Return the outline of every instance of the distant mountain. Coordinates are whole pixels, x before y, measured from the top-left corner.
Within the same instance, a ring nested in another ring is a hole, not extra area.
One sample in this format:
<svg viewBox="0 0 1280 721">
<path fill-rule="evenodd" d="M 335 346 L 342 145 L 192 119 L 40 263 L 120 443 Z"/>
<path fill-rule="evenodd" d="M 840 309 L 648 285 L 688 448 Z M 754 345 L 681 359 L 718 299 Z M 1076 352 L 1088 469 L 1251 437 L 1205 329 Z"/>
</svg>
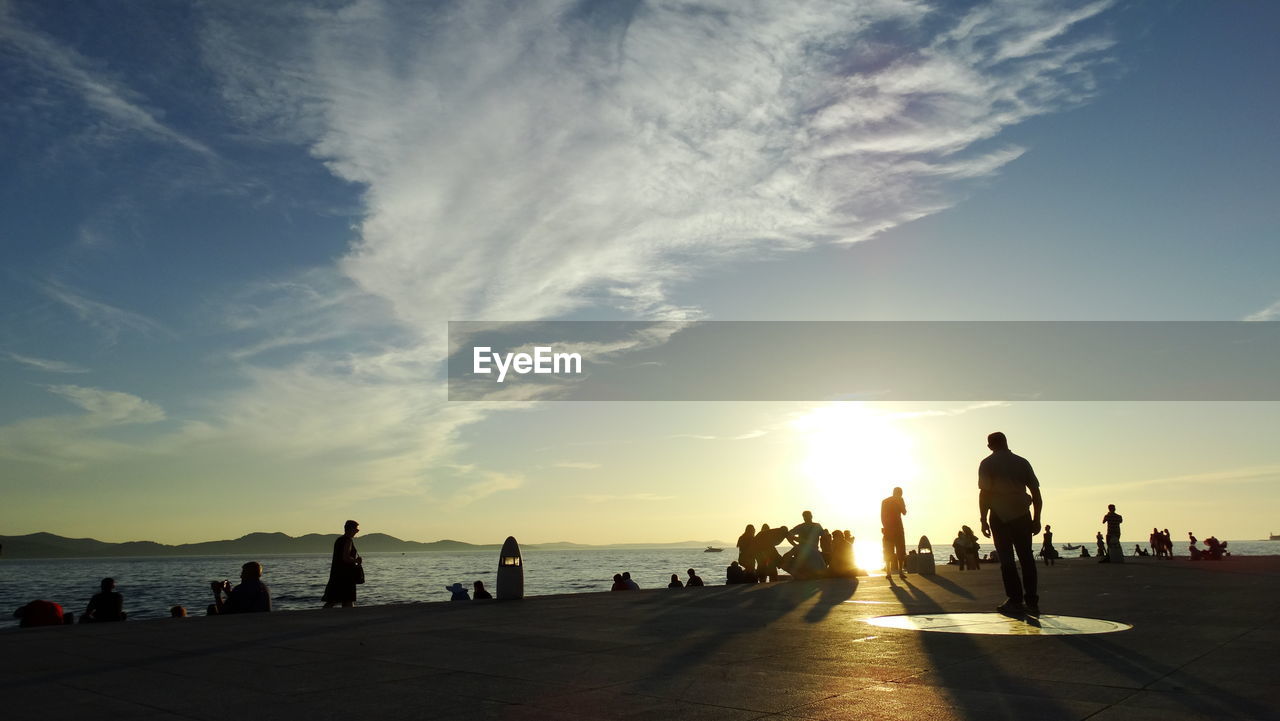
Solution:
<svg viewBox="0 0 1280 721">
<path fill-rule="evenodd" d="M 282 533 L 251 533 L 236 539 L 173 545 L 144 541 L 110 543 L 88 538 L 68 538 L 41 532 L 17 536 L 0 536 L 0 559 L 112 557 L 231 555 L 237 556 L 324 553 L 331 552 L 337 534 L 311 534 L 295 537 Z M 428 543 L 402 540 L 381 532 L 357 536 L 357 546 L 361 552 L 402 552 L 499 551 L 501 544 L 473 544 L 446 539 Z M 707 546 L 725 547 L 721 541 L 688 541 L 679 543 L 625 544 L 602 546 L 562 542 L 522 545 L 526 550 L 581 550 L 615 548 L 703 548 Z"/>
</svg>

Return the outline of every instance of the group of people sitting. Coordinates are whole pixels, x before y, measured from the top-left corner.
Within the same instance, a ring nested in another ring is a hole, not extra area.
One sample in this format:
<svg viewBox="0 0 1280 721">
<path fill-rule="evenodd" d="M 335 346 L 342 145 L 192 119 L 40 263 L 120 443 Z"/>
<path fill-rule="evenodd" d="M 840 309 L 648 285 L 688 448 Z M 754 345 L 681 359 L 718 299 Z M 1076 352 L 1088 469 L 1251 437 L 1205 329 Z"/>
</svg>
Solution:
<svg viewBox="0 0 1280 721">
<path fill-rule="evenodd" d="M 113 578 L 108 577 L 101 580 L 100 591 L 92 596 L 85 610 L 79 617 L 79 623 L 117 622 L 126 620 L 127 614 L 123 609 L 124 602 L 122 594 L 116 591 L 116 584 Z M 19 619 L 20 627 L 63 625 L 74 623 L 76 618 L 74 612 L 66 612 L 60 604 L 45 600 L 34 600 L 15 610 L 13 616 Z"/>
<path fill-rule="evenodd" d="M 1211 560 L 1219 561 L 1232 554 L 1227 550 L 1229 542 L 1224 542 L 1212 536 L 1204 539 L 1205 549 L 1198 548 L 1196 537 L 1188 531 L 1190 559 L 1194 561 L 1203 560 Z"/>
<path fill-rule="evenodd" d="M 773 528 L 763 523 L 758 531 L 749 523 L 737 541 L 738 559 L 726 570 L 728 583 L 753 583 L 779 580 L 781 570 L 797 578 L 807 578 L 837 576 L 852 576 L 857 574 L 853 546 L 854 538 L 850 531 L 827 530 L 813 520 L 811 511 L 803 511 L 801 524 L 790 528 L 783 526 Z M 785 554 L 780 554 L 776 548 L 785 542 L 792 546 Z"/>
<path fill-rule="evenodd" d="M 695 569 L 689 568 L 687 572 L 687 579 L 682 582 L 678 574 L 671 574 L 667 588 L 703 587 L 705 582 L 697 575 Z M 613 575 L 613 584 L 610 591 L 621 591 L 640 590 L 640 586 L 631 576 L 629 571 Z"/>
<path fill-rule="evenodd" d="M 263 566 L 255 560 L 242 565 L 240 576 L 241 582 L 234 586 L 227 580 L 209 582 L 214 602 L 207 606 L 207 615 L 218 615 L 272 611 L 269 588 L 262 582 Z M 111 577 L 101 579 L 99 592 L 93 595 L 79 619 L 79 623 L 121 622 L 127 619 L 123 595 L 116 590 L 116 581 Z M 60 604 L 46 600 L 34 600 L 15 610 L 14 615 L 21 627 L 63 625 L 75 622 L 75 613 L 65 611 Z M 185 606 L 176 605 L 170 608 L 170 616 L 176 618 L 188 617 Z"/>
<path fill-rule="evenodd" d="M 492 600 L 493 596 L 486 590 L 482 581 L 476 580 L 473 584 L 473 595 L 468 595 L 467 589 L 460 583 L 456 583 L 444 587 L 446 591 L 452 593 L 450 601 Z"/>
</svg>

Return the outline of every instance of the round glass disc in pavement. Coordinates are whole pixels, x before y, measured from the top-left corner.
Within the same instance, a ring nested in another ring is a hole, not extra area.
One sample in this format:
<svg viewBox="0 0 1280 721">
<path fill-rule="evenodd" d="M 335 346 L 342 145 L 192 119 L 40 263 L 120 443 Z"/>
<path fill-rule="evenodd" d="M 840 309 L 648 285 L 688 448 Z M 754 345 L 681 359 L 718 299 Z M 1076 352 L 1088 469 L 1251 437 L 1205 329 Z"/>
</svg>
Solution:
<svg viewBox="0 0 1280 721">
<path fill-rule="evenodd" d="M 997 613 L 938 613 L 885 616 L 868 619 L 868 623 L 879 627 L 938 632 L 995 635 L 1075 635 L 1109 633 L 1131 629 L 1131 625 L 1108 620 L 1052 615 L 1013 617 Z"/>
</svg>

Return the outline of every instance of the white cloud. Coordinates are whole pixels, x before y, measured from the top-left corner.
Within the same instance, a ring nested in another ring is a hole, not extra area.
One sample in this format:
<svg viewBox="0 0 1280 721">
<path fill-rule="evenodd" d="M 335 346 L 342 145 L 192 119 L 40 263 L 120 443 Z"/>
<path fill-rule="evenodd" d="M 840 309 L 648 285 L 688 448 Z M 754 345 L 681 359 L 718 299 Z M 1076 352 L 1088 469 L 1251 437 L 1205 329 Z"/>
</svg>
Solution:
<svg viewBox="0 0 1280 721">
<path fill-rule="evenodd" d="M 291 124 L 338 176 L 369 187 L 360 241 L 341 268 L 367 292 L 388 299 L 400 320 L 430 336 L 443 318 L 513 320 L 547 317 L 597 303 L 647 315 L 680 311 L 665 304 L 668 288 L 732 259 L 801 248 L 823 241 L 853 242 L 951 204 L 947 181 L 991 173 L 1018 155 L 1018 148 L 976 148 L 1007 126 L 1085 98 L 1091 90 L 1090 62 L 1108 43 L 1093 37 L 1074 38 L 1070 28 L 1103 10 L 1105 2 L 1069 10 L 1052 3 L 1002 3 L 980 7 L 920 45 L 905 42 L 922 34 L 927 8 L 916 2 L 806 6 L 772 3 L 641 3 L 631 12 L 561 3 L 467 3 L 448 10 L 394 8 L 363 1 L 334 12 L 286 16 L 275 9 L 248 19 L 238 7 L 212 21 L 205 48 L 242 116 L 261 125 Z M 902 45 L 870 41 L 897 25 Z M 262 68 L 246 65 L 244 55 L 263 58 Z M 298 84 L 281 86 L 281 72 Z"/>
<path fill-rule="evenodd" d="M 1245 316 L 1242 320 L 1247 321 L 1271 321 L 1280 320 L 1280 300 L 1265 308 Z"/>
<path fill-rule="evenodd" d="M 73 385 L 52 385 L 45 388 L 85 411 L 75 415 L 56 415 L 23 420 L 0 427 L 0 458 L 53 466 L 66 469 L 77 469 L 89 464 L 127 457 L 142 452 L 135 446 L 105 437 L 103 431 L 119 427 L 156 423 L 165 419 L 166 415 L 160 407 L 141 398 L 127 393 Z"/>
<path fill-rule="evenodd" d="M 465 499 L 515 486 L 513 477 L 456 472 L 449 485 L 435 477 L 459 449 L 461 428 L 484 417 L 492 406 L 448 403 L 440 386 L 447 320 L 513 321 L 556 317 L 584 309 L 675 321 L 699 318 L 702 311 L 670 302 L 671 289 L 728 263 L 834 243 L 853 243 L 954 204 L 961 182 L 996 172 L 1023 150 L 991 142 L 1008 126 L 1086 100 L 1095 89 L 1090 71 L 1110 42 L 1076 28 L 1107 4 L 1068 8 L 1049 2 L 1003 2 L 980 6 L 955 18 L 915 0 L 813 4 L 742 2 L 604 4 L 553 2 L 393 5 L 364 0 L 328 10 L 292 3 L 220 3 L 206 6 L 201 48 L 233 116 L 258 136 L 307 144 L 338 178 L 364 185 L 364 212 L 354 247 L 330 270 L 250 298 L 227 314 L 228 328 L 251 335 L 236 354 L 250 385 L 211 402 L 210 432 L 300 456 L 346 459 L 364 479 L 357 494 L 427 493 Z M 266 368 L 265 351 L 289 348 L 296 358 Z M 349 340 L 342 351 L 318 347 L 331 340 Z"/>
<path fill-rule="evenodd" d="M 634 493 L 632 494 L 589 494 L 580 496 L 580 498 L 590 503 L 633 502 L 658 502 L 676 499 L 676 496 L 668 496 L 649 493 Z"/>
<path fill-rule="evenodd" d="M 90 372 L 86 368 L 67 362 L 30 356 L 9 352 L 6 356 L 16 362 L 41 371 L 57 373 L 77 374 Z"/>
<path fill-rule="evenodd" d="M 110 343 L 114 343 L 122 331 L 129 330 L 148 335 L 155 333 L 173 335 L 168 330 L 155 321 L 141 314 L 125 310 L 88 297 L 57 281 L 48 281 L 39 286 L 46 296 L 61 303 L 73 311 L 80 320 L 98 329 Z"/>
<path fill-rule="evenodd" d="M 145 135 L 155 139 L 176 144 L 210 158 L 215 155 L 208 146 L 167 125 L 146 107 L 140 97 L 77 51 L 26 25 L 20 20 L 8 2 L 0 2 L 0 45 L 7 45 L 17 50 L 18 54 L 7 56 L 24 62 L 26 69 L 75 93 L 87 105 L 115 123 L 118 127 Z"/>
<path fill-rule="evenodd" d="M 602 467 L 601 463 L 578 461 L 560 461 L 552 464 L 553 467 L 558 468 L 586 470 L 594 470 Z"/>
</svg>

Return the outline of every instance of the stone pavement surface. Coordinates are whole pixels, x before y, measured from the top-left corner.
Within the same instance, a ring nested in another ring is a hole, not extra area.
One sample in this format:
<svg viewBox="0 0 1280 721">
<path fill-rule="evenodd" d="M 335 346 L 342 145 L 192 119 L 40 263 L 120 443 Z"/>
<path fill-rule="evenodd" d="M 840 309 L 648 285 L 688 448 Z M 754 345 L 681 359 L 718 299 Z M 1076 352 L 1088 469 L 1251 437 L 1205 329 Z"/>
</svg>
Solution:
<svg viewBox="0 0 1280 721">
<path fill-rule="evenodd" d="M 1136 558 L 1115 567 L 1077 559 L 1041 568 L 1043 612 L 1132 623 L 1132 630 L 1089 636 L 998 636 L 924 632 L 872 626 L 865 620 L 886 614 L 990 611 L 1002 598 L 997 568 L 965 573 L 946 567 L 937 576 L 888 581 L 880 577 L 743 586 L 541 597 L 506 603 L 439 603 L 0 631 L 0 684 L 4 719 L 74 719 L 108 716 L 124 719 L 460 719 L 776 719 L 780 721 L 867 719 L 1038 719 L 1151 720 L 1214 719 L 1280 719 L 1279 664 L 1280 556 L 1203 563 Z"/>
</svg>

